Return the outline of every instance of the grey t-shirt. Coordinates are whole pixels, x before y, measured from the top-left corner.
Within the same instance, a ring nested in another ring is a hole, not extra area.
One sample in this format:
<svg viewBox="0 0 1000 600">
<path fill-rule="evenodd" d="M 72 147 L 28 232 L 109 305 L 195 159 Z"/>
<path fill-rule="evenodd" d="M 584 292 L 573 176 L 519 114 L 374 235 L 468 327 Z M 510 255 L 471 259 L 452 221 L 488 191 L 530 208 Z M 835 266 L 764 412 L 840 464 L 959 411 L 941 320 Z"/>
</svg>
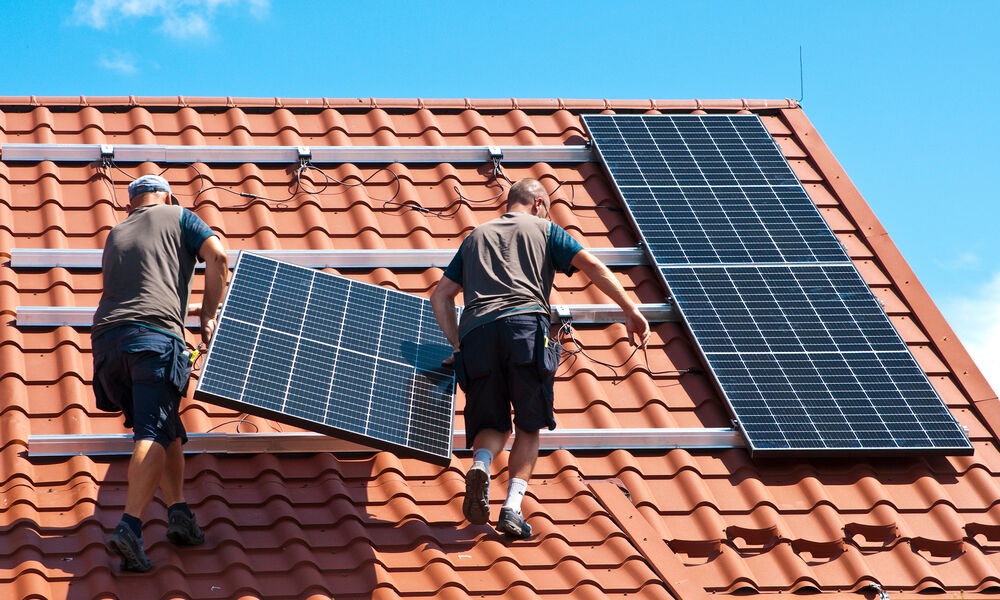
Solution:
<svg viewBox="0 0 1000 600">
<path fill-rule="evenodd" d="M 575 271 L 570 262 L 582 246 L 562 228 L 548 221 L 523 212 L 509 212 L 474 229 L 465 239 L 443 274 L 463 287 L 465 305 L 459 325 L 460 338 L 476 327 L 512 313 L 534 313 L 549 314 L 549 296 L 556 270 L 571 275 Z"/>
<path fill-rule="evenodd" d="M 202 243 L 214 233 L 202 220 L 189 210 L 176 206 L 154 204 L 140 207 L 112 229 L 107 238 L 102 258 L 103 280 L 103 293 L 93 321 L 92 336 L 112 326 L 124 323 L 138 323 L 184 340 L 184 326 L 194 269 Z"/>
</svg>

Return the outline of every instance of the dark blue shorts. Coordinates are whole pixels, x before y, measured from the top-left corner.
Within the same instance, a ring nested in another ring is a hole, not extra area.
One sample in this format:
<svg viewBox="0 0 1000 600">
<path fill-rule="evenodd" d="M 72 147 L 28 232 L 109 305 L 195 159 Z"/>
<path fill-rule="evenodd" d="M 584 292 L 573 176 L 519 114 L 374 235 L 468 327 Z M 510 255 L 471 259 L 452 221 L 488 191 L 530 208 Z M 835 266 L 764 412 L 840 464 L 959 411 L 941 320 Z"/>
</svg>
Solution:
<svg viewBox="0 0 1000 600">
<path fill-rule="evenodd" d="M 466 395 L 465 419 L 466 446 L 471 449 L 476 435 L 485 428 L 506 432 L 512 429 L 511 408 L 514 414 L 513 424 L 524 431 L 535 432 L 546 426 L 550 430 L 556 427 L 553 412 L 553 383 L 562 348 L 553 340 L 549 339 L 549 321 L 542 315 L 530 314 L 503 317 L 475 328 L 463 337 L 460 351 L 456 356 L 456 375 Z"/>
<path fill-rule="evenodd" d="M 99 409 L 112 412 L 122 411 L 125 419 L 125 427 L 134 429 L 134 440 L 153 440 L 166 447 L 179 438 L 184 444 L 188 437 L 179 416 L 180 397 L 185 393 L 190 375 L 190 363 L 184 345 L 175 338 L 139 325 L 127 324 L 101 331 L 92 340 L 94 367 L 93 385 Z"/>
</svg>

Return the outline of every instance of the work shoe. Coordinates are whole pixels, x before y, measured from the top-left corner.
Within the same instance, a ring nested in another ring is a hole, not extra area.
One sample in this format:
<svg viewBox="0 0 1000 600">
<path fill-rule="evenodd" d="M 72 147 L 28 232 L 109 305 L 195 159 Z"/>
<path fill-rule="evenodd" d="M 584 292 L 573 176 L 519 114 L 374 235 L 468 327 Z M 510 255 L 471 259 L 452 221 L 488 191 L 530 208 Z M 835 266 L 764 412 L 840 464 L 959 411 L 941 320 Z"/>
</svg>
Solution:
<svg viewBox="0 0 1000 600">
<path fill-rule="evenodd" d="M 168 519 L 168 526 L 166 535 L 170 542 L 176 545 L 187 546 L 199 545 L 203 543 L 205 538 L 203 532 L 197 524 L 194 515 L 190 516 L 181 510 L 175 510 L 170 513 Z"/>
<path fill-rule="evenodd" d="M 144 551 L 142 537 L 136 536 L 130 528 L 123 523 L 119 523 L 107 543 L 108 549 L 122 558 L 120 568 L 127 571 L 146 572 L 151 570 L 152 566 Z"/>
<path fill-rule="evenodd" d="M 525 539 L 530 537 L 532 533 L 531 527 L 525 521 L 520 513 L 515 511 L 511 508 L 503 507 L 500 512 L 497 528 L 499 531 L 515 539 Z"/>
<path fill-rule="evenodd" d="M 473 524 L 485 524 L 489 518 L 489 483 L 490 475 L 483 461 L 475 461 L 466 476 L 466 491 L 463 503 L 463 515 Z"/>
</svg>

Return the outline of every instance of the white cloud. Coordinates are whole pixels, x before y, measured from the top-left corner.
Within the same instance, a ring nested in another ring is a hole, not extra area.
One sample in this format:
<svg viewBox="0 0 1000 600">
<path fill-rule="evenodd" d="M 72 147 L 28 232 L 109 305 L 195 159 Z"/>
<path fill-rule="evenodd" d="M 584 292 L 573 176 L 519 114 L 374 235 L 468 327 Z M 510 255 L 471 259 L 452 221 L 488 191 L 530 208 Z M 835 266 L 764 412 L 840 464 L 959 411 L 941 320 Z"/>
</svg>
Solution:
<svg viewBox="0 0 1000 600">
<path fill-rule="evenodd" d="M 997 272 L 970 297 L 948 299 L 943 304 L 944 312 L 949 323 L 995 391 L 1000 391 L 1000 272 Z"/>
<path fill-rule="evenodd" d="M 951 256 L 944 259 L 935 259 L 935 262 L 938 266 L 948 270 L 974 270 L 980 267 L 981 263 L 980 255 L 971 251 L 967 251 L 960 254 Z"/>
<path fill-rule="evenodd" d="M 103 68 L 124 75 L 134 75 L 137 71 L 137 67 L 134 59 L 130 54 L 125 54 L 113 53 L 115 54 L 103 56 L 99 59 L 98 64 Z"/>
<path fill-rule="evenodd" d="M 212 30 L 211 24 L 218 10 L 223 7 L 239 10 L 245 9 L 255 18 L 262 19 L 267 16 L 270 5 L 269 0 L 77 0 L 74 9 L 74 17 L 78 23 L 97 29 L 105 29 L 128 21 L 153 20 L 159 22 L 157 30 L 170 36 L 183 39 L 208 37 Z"/>
<path fill-rule="evenodd" d="M 182 38 L 189 38 L 206 37 L 210 31 L 209 25 L 204 16 L 196 13 L 188 13 L 186 14 L 171 14 L 166 16 L 162 29 L 166 33 L 175 37 Z"/>
</svg>

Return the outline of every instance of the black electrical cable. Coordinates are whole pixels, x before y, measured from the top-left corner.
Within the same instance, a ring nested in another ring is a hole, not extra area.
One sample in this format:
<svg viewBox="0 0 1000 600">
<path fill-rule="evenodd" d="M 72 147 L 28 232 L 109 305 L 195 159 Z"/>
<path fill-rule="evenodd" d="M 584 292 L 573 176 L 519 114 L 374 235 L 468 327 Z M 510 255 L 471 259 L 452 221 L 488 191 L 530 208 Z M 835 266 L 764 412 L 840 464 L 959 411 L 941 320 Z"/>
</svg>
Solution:
<svg viewBox="0 0 1000 600">
<path fill-rule="evenodd" d="M 575 362 L 582 355 L 592 362 L 608 368 L 616 379 L 621 379 L 625 376 L 616 371 L 630 362 L 637 352 L 641 349 L 643 354 L 645 369 L 650 376 L 675 374 L 677 375 L 696 372 L 696 369 L 687 369 L 654 371 L 649 364 L 647 349 L 643 346 L 636 346 L 623 362 L 616 365 L 599 360 L 588 354 L 573 333 L 572 321 L 566 321 L 561 325 L 557 337 L 557 342 L 564 346 L 565 354 L 561 361 L 560 366 L 571 359 Z M 564 342 L 567 336 L 574 346 L 574 350 L 566 348 Z"/>
<path fill-rule="evenodd" d="M 259 428 L 254 422 L 247 421 L 249 414 L 243 414 L 242 418 L 229 420 L 212 427 L 205 432 L 210 433 L 224 426 L 235 423 L 236 425 L 236 433 L 242 433 L 239 428 L 245 423 L 253 427 L 255 433 L 259 432 Z"/>
</svg>

